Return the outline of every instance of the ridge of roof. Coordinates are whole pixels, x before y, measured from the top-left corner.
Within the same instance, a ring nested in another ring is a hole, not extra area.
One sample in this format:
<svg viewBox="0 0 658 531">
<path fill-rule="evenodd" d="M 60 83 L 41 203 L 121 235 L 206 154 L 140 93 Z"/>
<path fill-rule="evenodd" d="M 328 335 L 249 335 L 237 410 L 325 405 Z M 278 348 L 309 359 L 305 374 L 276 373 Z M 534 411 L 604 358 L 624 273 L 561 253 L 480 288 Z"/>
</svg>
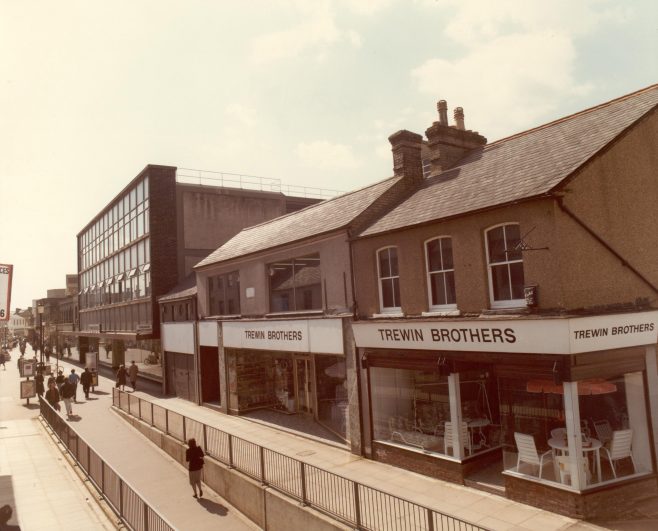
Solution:
<svg viewBox="0 0 658 531">
<path fill-rule="evenodd" d="M 497 147 L 496 145 L 543 129 L 557 125 L 557 124 L 571 120 L 578 116 L 583 115 L 624 100 L 629 99 L 644 92 L 648 92 L 654 89 L 658 88 L 658 82 L 638 90 L 593 106 L 581 110 L 554 120 L 514 134 L 507 136 L 485 145 L 483 148 L 485 150 L 490 147 Z"/>
</svg>

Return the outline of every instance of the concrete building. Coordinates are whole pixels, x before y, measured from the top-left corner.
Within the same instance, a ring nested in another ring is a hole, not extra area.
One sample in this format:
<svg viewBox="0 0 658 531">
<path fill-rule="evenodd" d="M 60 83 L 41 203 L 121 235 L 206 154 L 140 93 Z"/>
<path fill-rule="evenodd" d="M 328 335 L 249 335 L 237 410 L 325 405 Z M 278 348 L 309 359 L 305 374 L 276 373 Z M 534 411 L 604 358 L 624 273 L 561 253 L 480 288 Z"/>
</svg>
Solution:
<svg viewBox="0 0 658 531">
<path fill-rule="evenodd" d="M 278 181 L 198 172 L 185 172 L 169 166 L 148 165 L 78 233 L 79 321 L 78 341 L 81 360 L 91 351 L 99 354 L 99 361 L 115 367 L 129 359 L 150 365 L 148 373 L 155 378 L 162 378 L 160 336 L 160 315 L 156 299 L 169 292 L 191 272 L 192 266 L 243 228 L 317 202 L 317 198 L 287 196 L 279 191 Z"/>
<path fill-rule="evenodd" d="M 17 308 L 11 315 L 8 322 L 6 323 L 7 331 L 10 337 L 17 337 L 28 338 L 33 327 L 33 317 L 31 307 L 24 310 Z"/>
<path fill-rule="evenodd" d="M 436 477 L 482 488 L 528 503 L 580 518 L 614 515 L 620 506 L 657 493 L 658 389 L 656 346 L 658 327 L 658 236 L 656 232 L 658 195 L 658 85 L 654 86 L 485 146 L 482 136 L 464 129 L 462 110 L 456 110 L 456 125 L 448 126 L 444 102 L 439 105 L 439 119 L 426 132 L 433 170 L 413 194 L 357 235 L 352 244 L 357 320 L 353 329 L 361 371 L 363 448 L 368 457 Z M 402 166 L 416 174 L 421 163 L 422 137 L 417 134 Z"/>
</svg>

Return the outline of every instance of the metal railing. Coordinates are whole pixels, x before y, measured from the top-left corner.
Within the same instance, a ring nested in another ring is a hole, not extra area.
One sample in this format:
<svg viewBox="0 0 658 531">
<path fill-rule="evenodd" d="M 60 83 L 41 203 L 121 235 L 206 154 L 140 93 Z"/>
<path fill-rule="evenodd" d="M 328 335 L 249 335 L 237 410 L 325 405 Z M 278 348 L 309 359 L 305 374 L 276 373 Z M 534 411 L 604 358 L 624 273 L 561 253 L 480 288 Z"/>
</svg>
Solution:
<svg viewBox="0 0 658 531">
<path fill-rule="evenodd" d="M 282 185 L 281 179 L 223 172 L 219 172 L 186 168 L 178 168 L 176 172 L 176 180 L 180 183 L 203 185 L 282 193 L 288 196 L 321 199 L 327 199 L 345 193 L 340 191 L 328 189 L 293 185 Z"/>
<path fill-rule="evenodd" d="M 133 395 L 113 388 L 113 405 L 132 416 L 138 418 L 183 443 L 194 437 L 203 447 L 207 455 L 282 493 L 359 530 L 378 531 L 408 531 L 415 530 L 438 531 L 487 531 L 482 527 L 338 475 L 246 440 Z"/>
<path fill-rule="evenodd" d="M 88 478 L 103 496 L 113 510 L 127 527 L 136 531 L 175 531 L 176 527 L 171 524 L 145 501 L 129 483 L 124 479 L 109 465 L 100 456 L 52 407 L 48 402 L 40 398 L 40 412 L 42 417 L 48 424 L 54 433 Z"/>
</svg>

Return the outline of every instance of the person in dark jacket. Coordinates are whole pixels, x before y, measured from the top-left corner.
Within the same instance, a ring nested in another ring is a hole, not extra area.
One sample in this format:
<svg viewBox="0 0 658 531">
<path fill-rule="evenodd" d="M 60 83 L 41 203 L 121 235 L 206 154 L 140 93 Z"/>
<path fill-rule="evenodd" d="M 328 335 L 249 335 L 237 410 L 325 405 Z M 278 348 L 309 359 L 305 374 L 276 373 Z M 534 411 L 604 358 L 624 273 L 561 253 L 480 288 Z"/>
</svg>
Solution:
<svg viewBox="0 0 658 531">
<path fill-rule="evenodd" d="M 202 488 L 201 484 L 203 467 L 204 465 L 204 453 L 201 447 L 197 445 L 195 439 L 193 438 L 188 440 L 188 445 L 189 447 L 186 451 L 186 461 L 189 462 L 189 480 L 194 492 L 194 498 L 197 498 L 197 486 L 199 493 L 199 497 L 203 496 Z"/>
<path fill-rule="evenodd" d="M 38 397 L 42 397 L 45 391 L 44 382 L 44 377 L 41 370 L 39 370 L 35 378 L 36 384 L 36 390 Z"/>
<path fill-rule="evenodd" d="M 81 375 L 80 379 L 85 397 L 88 401 L 89 397 L 89 393 L 92 382 L 92 375 L 88 368 L 85 368 Z"/>
<path fill-rule="evenodd" d="M 49 384 L 49 388 L 47 392 L 46 390 L 45 397 L 46 399 L 53 408 L 58 411 L 61 409 L 59 404 L 60 400 L 60 395 L 56 385 L 54 381 Z"/>
<path fill-rule="evenodd" d="M 127 372 L 124 365 L 122 364 L 119 368 L 116 376 L 117 380 L 116 387 L 120 387 L 122 391 L 125 390 L 126 381 L 127 377 Z"/>
<path fill-rule="evenodd" d="M 55 380 L 58 390 L 59 393 L 61 393 L 62 386 L 64 385 L 66 378 L 64 375 L 62 370 L 59 370 L 57 376 Z"/>
<path fill-rule="evenodd" d="M 75 386 L 67 379 L 66 379 L 61 389 L 61 396 L 65 404 L 67 415 L 69 417 L 73 416 L 71 402 L 75 395 Z"/>
</svg>

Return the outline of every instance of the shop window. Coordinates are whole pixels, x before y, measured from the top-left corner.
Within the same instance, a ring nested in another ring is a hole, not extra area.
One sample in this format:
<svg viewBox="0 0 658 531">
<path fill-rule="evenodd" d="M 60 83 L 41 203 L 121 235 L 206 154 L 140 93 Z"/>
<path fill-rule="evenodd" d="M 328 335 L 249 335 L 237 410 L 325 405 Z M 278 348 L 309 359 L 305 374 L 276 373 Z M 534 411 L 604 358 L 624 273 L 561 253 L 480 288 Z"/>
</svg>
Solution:
<svg viewBox="0 0 658 531">
<path fill-rule="evenodd" d="M 318 413 L 318 421 L 345 440 L 349 440 L 349 413 L 347 387 L 346 367 L 345 358 L 337 356 L 317 355 L 315 359 L 317 401 Z"/>
<path fill-rule="evenodd" d="M 646 407 L 646 391 L 642 372 L 636 372 L 605 379 L 600 378 L 557 384 L 551 380 L 537 379 L 526 380 L 507 378 L 500 380 L 501 414 L 504 442 L 504 468 L 512 473 L 539 481 L 556 483 L 580 490 L 592 488 L 652 472 L 649 430 Z M 576 455 L 569 454 L 574 447 L 581 452 Z M 567 423 L 568 418 L 581 420 L 576 423 Z"/>
<path fill-rule="evenodd" d="M 209 311 L 210 315 L 236 315 L 240 314 L 240 300 L 239 273 L 235 271 L 227 274 L 209 277 L 208 283 Z"/>
<path fill-rule="evenodd" d="M 268 264 L 270 296 L 270 312 L 276 312 L 318 310 L 322 309 L 322 300 L 320 258 L 317 254 Z"/>
<path fill-rule="evenodd" d="M 446 423 L 451 423 L 448 377 L 439 375 L 437 371 L 426 371 L 391 368 L 371 367 L 369 371 L 374 437 L 378 442 L 399 445 L 412 449 L 440 454 L 445 454 L 450 445 L 446 443 Z"/>
<path fill-rule="evenodd" d="M 491 306 L 495 308 L 514 307 L 525 306 L 523 260 L 520 245 L 520 226 L 516 224 L 504 224 L 492 228 L 486 231 L 486 243 Z"/>
<path fill-rule="evenodd" d="M 401 311 L 400 302 L 399 277 L 397 251 L 397 247 L 389 247 L 377 251 L 377 257 L 381 311 L 385 313 L 397 313 Z"/>
<path fill-rule="evenodd" d="M 437 310 L 456 308 L 456 302 L 454 272 L 454 268 L 452 250 L 452 239 L 449 237 L 439 237 L 426 242 L 426 263 L 428 279 L 430 305 L 430 309 Z"/>
</svg>

